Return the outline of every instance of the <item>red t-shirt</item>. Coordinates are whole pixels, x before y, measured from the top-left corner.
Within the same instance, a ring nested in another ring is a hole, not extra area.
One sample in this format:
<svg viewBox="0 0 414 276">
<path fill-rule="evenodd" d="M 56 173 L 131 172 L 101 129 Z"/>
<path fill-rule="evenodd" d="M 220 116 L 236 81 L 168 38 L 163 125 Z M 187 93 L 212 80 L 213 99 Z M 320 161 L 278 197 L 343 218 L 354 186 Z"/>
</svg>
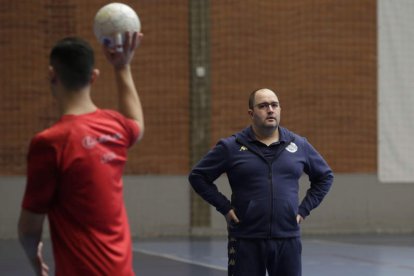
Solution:
<svg viewBox="0 0 414 276">
<path fill-rule="evenodd" d="M 129 226 L 123 198 L 122 174 L 126 160 L 127 150 L 138 138 L 139 130 L 135 121 L 126 118 L 117 112 L 99 109 L 94 112 L 82 115 L 65 115 L 54 125 L 36 135 L 31 142 L 28 157 L 27 185 L 22 205 L 23 208 L 36 213 L 47 213 L 49 221 L 55 262 L 56 275 L 114 275 L 119 276 L 134 275 L 132 267 L 132 252 Z"/>
</svg>

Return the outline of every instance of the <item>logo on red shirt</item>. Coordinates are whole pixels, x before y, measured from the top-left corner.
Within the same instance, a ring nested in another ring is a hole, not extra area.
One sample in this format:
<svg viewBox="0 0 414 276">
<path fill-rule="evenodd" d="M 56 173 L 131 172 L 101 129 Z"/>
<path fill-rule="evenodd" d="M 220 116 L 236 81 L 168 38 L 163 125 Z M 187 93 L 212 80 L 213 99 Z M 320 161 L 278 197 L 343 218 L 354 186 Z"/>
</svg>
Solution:
<svg viewBox="0 0 414 276">
<path fill-rule="evenodd" d="M 116 133 L 112 135 L 105 134 L 105 135 L 98 136 L 100 137 L 85 136 L 82 141 L 82 144 L 84 148 L 89 149 L 93 148 L 98 143 L 104 143 L 118 140 L 122 138 L 122 135 L 118 133 Z"/>
</svg>

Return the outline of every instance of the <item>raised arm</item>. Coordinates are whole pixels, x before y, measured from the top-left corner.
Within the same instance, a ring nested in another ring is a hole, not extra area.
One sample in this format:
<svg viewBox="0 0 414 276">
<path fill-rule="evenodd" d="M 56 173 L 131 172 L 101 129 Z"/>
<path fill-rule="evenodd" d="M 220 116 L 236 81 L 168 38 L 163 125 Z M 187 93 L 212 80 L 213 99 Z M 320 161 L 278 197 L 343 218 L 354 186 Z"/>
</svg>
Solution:
<svg viewBox="0 0 414 276">
<path fill-rule="evenodd" d="M 139 126 L 140 132 L 139 140 L 143 137 L 144 129 L 144 117 L 141 103 L 132 75 L 130 64 L 133 58 L 136 47 L 137 48 L 142 37 L 142 33 L 137 33 L 135 32 L 131 35 L 128 31 L 125 35 L 125 42 L 123 46 L 123 51 L 121 52 L 103 46 L 104 52 L 107 59 L 113 66 L 117 86 L 119 110 L 125 117 L 135 120 Z"/>
</svg>

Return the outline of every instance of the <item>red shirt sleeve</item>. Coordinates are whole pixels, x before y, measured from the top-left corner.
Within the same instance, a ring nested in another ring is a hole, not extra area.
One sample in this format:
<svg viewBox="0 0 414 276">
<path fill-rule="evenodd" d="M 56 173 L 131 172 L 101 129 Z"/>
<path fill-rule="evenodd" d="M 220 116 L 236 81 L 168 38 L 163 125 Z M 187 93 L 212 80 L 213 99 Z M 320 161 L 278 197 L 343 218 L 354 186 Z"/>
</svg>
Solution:
<svg viewBox="0 0 414 276">
<path fill-rule="evenodd" d="M 57 158 L 56 151 L 51 143 L 41 136 L 38 135 L 33 138 L 31 142 L 27 159 L 27 180 L 25 193 L 23 199 L 22 206 L 23 208 L 36 213 L 47 213 L 53 201 L 54 195 L 56 194 L 58 173 L 57 172 Z"/>
<path fill-rule="evenodd" d="M 127 127 L 128 131 L 128 132 L 130 135 L 129 139 L 129 143 L 128 147 L 130 147 L 135 144 L 140 134 L 140 130 L 136 121 L 131 119 L 125 118 L 125 123 Z"/>
<path fill-rule="evenodd" d="M 136 142 L 140 134 L 141 130 L 138 125 L 136 120 L 131 119 L 126 117 L 122 114 L 117 111 L 113 110 L 104 110 L 105 113 L 110 115 L 111 117 L 116 119 L 116 121 L 120 123 L 124 129 L 127 135 L 126 140 L 127 138 L 127 144 L 128 148 L 134 145 Z"/>
</svg>

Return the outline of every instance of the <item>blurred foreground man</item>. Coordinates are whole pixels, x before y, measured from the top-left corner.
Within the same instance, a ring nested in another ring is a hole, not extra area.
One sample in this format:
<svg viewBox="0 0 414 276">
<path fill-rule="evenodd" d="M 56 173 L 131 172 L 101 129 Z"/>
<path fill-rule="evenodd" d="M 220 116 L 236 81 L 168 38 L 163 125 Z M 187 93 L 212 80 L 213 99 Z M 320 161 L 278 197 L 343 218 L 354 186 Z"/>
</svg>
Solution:
<svg viewBox="0 0 414 276">
<path fill-rule="evenodd" d="M 104 52 L 114 71 L 119 102 L 119 111 L 99 109 L 92 101 L 90 95 L 91 86 L 99 75 L 99 71 L 94 68 L 94 52 L 86 41 L 78 38 L 66 38 L 58 42 L 53 48 L 50 55 L 49 77 L 52 94 L 56 98 L 61 117 L 53 126 L 39 133 L 32 139 L 28 155 L 27 174 L 27 182 L 18 227 L 19 239 L 37 275 L 48 275 L 48 268 L 42 257 L 42 244 L 41 239 L 45 217 L 49 220 L 55 265 L 57 275 L 98 275 L 129 276 L 134 275 L 132 264 L 132 247 L 129 226 L 123 196 L 122 172 L 126 161 L 126 150 L 142 138 L 144 130 L 144 120 L 140 100 L 132 76 L 130 64 L 142 34 L 134 33 L 125 33 L 126 41 L 121 52 L 104 47 Z"/>
</svg>

